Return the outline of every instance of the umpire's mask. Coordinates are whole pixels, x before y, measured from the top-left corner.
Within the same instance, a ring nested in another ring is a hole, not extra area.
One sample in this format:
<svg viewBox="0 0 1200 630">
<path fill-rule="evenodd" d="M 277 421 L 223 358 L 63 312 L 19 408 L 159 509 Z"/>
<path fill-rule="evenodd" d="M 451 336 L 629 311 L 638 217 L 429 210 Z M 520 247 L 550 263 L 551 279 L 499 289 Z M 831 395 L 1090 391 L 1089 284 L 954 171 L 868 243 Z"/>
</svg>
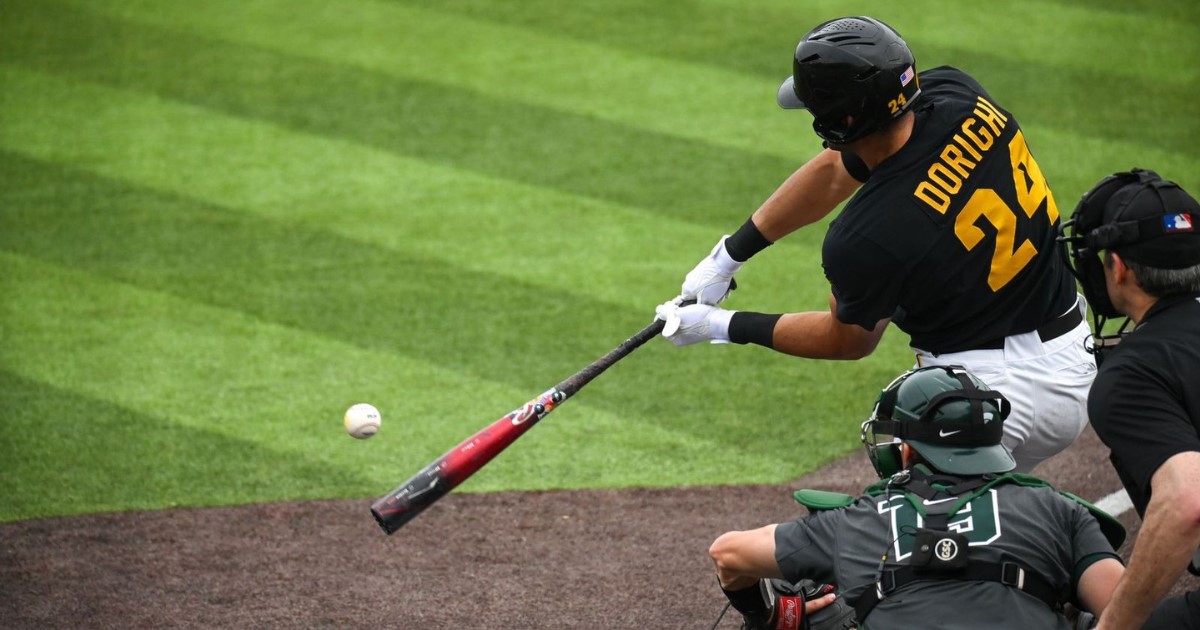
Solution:
<svg viewBox="0 0 1200 630">
<path fill-rule="evenodd" d="M 1099 356 L 1102 350 L 1116 344 L 1128 321 L 1123 324 L 1116 335 L 1106 335 L 1104 328 L 1108 318 L 1123 316 L 1114 306 L 1107 292 L 1102 254 L 1104 250 L 1115 250 L 1125 259 L 1158 269 L 1180 269 L 1200 264 L 1200 233 L 1193 228 L 1200 219 L 1200 204 L 1175 183 L 1164 179 L 1151 170 L 1136 169 L 1107 176 L 1082 196 L 1069 220 L 1062 223 L 1059 229 L 1066 263 L 1078 280 L 1095 319 L 1094 352 Z"/>
</svg>

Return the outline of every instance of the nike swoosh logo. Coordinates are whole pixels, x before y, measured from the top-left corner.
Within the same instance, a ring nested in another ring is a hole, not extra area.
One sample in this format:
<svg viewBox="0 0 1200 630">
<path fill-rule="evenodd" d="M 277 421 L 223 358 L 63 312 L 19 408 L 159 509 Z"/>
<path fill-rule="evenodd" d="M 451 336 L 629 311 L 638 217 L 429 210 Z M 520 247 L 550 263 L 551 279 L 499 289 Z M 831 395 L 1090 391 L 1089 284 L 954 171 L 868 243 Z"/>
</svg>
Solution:
<svg viewBox="0 0 1200 630">
<path fill-rule="evenodd" d="M 944 430 L 939 430 L 939 437 L 947 437 L 961 432 L 961 430 L 950 431 L 948 432 Z"/>
</svg>

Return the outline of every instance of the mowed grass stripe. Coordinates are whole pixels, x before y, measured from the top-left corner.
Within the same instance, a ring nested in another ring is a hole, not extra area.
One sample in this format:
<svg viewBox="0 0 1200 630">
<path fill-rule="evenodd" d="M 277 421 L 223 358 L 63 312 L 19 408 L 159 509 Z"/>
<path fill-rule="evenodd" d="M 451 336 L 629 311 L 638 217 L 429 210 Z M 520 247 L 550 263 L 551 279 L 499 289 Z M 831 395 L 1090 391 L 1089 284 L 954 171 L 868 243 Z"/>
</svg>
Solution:
<svg viewBox="0 0 1200 630">
<path fill-rule="evenodd" d="M 1085 136 L 1095 134 L 1147 148 L 1163 147 L 1190 156 L 1200 133 L 1200 108 L 1194 96 L 1200 70 L 1186 60 L 1200 56 L 1200 29 L 1193 0 L 1182 0 L 1105 10 L 1086 5 L 1065 6 L 1055 2 L 1017 1 L 984 10 L 974 3 L 948 3 L 938 0 L 898 3 L 878 1 L 857 4 L 852 8 L 833 0 L 804 3 L 768 2 L 740 3 L 701 1 L 670 3 L 649 12 L 636 0 L 593 0 L 566 4 L 547 0 L 501 4 L 490 0 L 449 0 L 438 3 L 438 10 L 627 50 L 633 53 L 718 67 L 779 82 L 790 71 L 790 54 L 800 37 L 819 22 L 851 13 L 878 17 L 897 27 L 914 49 L 920 69 L 953 64 L 979 77 L 999 101 L 1026 118 L 1035 112 L 1057 127 Z M 796 112 L 795 135 L 804 138 L 810 118 Z M 676 98 L 689 98 L 687 85 L 675 90 Z M 403 0 L 404 4 L 422 6 L 420 0 Z M 773 88 L 762 98 L 773 102 Z"/>
<path fill-rule="evenodd" d="M 257 48 L 116 20 L 65 5 L 17 2 L 17 19 L 0 22 L 0 58 L 11 64 L 190 103 L 232 115 L 261 120 L 506 179 L 653 210 L 664 215 L 704 223 L 728 225 L 729 208 L 754 208 L 795 165 L 789 160 L 736 151 L 510 101 L 483 98 L 477 93 L 421 81 L 405 80 L 347 66 L 280 55 Z"/>
<path fill-rule="evenodd" d="M 342 0 L 319 2 L 209 0 L 171 5 L 156 0 L 98 3 L 79 0 L 74 4 L 120 19 L 261 48 L 287 55 L 368 70 L 399 79 L 424 81 L 461 89 L 483 100 L 514 101 L 746 152 L 796 158 L 816 151 L 819 140 L 807 132 L 808 121 L 777 108 L 773 97 L 779 80 L 774 76 L 749 75 L 723 68 L 658 57 L 565 37 L 557 33 L 503 25 L 444 12 L 434 5 L 407 6 L 387 1 Z"/>
<path fill-rule="evenodd" d="M 9 298 L 0 305 L 5 330 L 21 330 L 21 335 L 10 335 L 0 350 L 0 364 L 22 377 L 123 406 L 150 416 L 261 443 L 291 456 L 321 461 L 362 453 L 335 448 L 357 443 L 345 436 L 340 423 L 341 412 L 360 398 L 379 400 L 380 406 L 396 412 L 382 401 L 403 399 L 410 417 L 434 416 L 442 410 L 441 400 L 431 396 L 401 397 L 397 391 L 478 391 L 485 397 L 513 396 L 511 389 L 433 365 L 264 321 L 234 310 L 218 308 L 26 256 L 5 252 L 0 255 L 7 271 L 0 283 Z M 405 426 L 402 434 L 419 443 L 426 438 L 440 438 L 443 426 L 456 420 L 443 423 L 420 422 Z M 466 413 L 487 411 L 468 398 L 460 403 Z M 375 458 L 366 462 L 386 466 L 386 459 Z"/>
<path fill-rule="evenodd" d="M 7 369 L 0 369 L 0 407 L 5 410 L 4 422 L 0 423 L 0 458 L 4 482 L 0 494 L 0 522 L 92 512 L 155 509 L 184 505 L 213 505 L 292 498 L 312 498 L 370 485 L 350 461 L 338 466 L 211 430 L 184 425 L 162 416 L 138 412 L 110 402 L 17 375 Z"/>
<path fill-rule="evenodd" d="M 1180 18 L 1195 17 L 1194 3 L 1189 0 L 1115 0 L 1082 4 L 1072 1 L 1016 0 L 986 9 L 971 3 L 948 4 L 941 0 L 914 0 L 901 5 L 885 0 L 866 0 L 851 7 L 838 0 L 811 0 L 801 5 L 780 0 L 696 0 L 662 3 L 649 12 L 639 0 L 583 0 L 565 5 L 554 0 L 531 0 L 511 5 L 485 0 L 446 0 L 437 4 L 439 11 L 529 29 L 645 55 L 728 68 L 743 74 L 775 75 L 781 66 L 776 48 L 784 46 L 783 72 L 786 76 L 788 51 L 809 28 L 824 20 L 849 15 L 870 15 L 894 25 L 909 41 L 944 48 L 991 50 L 996 55 L 1036 65 L 1050 63 L 1066 70 L 1109 71 L 1124 78 L 1154 77 L 1183 86 L 1199 73 L 1193 68 L 1171 69 L 1181 59 L 1160 43 L 1165 40 L 1189 44 L 1197 24 Z M 1139 64 L 1110 66 L 1132 32 L 1156 34 L 1130 44 L 1152 51 L 1144 67 Z M 1106 54 L 1080 57 L 1071 48 L 1085 43 Z M 414 7 L 429 6 L 419 0 L 385 0 Z"/>
<path fill-rule="evenodd" d="M 10 181 L 21 184 L 0 193 L 4 208 L 0 249 L 88 271 L 112 279 L 313 332 L 365 348 L 381 349 L 434 363 L 443 362 L 465 372 L 527 386 L 551 379 L 594 349 L 606 347 L 604 330 L 592 328 L 555 341 L 555 356 L 538 358 L 541 341 L 528 333 L 540 323 L 550 331 L 568 324 L 572 313 L 608 313 L 607 329 L 623 324 L 631 332 L 652 319 L 651 303 L 641 314 L 492 275 L 469 272 L 399 251 L 376 248 L 308 226 L 263 218 L 148 191 L 103 178 L 58 169 L 2 153 L 0 161 Z M 523 357 L 531 370 L 517 374 L 500 369 L 510 356 Z"/>
<path fill-rule="evenodd" d="M 573 3 L 570 7 L 534 2 L 515 7 L 465 3 L 440 4 L 437 11 L 388 3 L 323 4 L 297 18 L 294 4 L 257 3 L 252 12 L 224 3 L 199 12 L 190 4 L 166 13 L 157 1 L 101 5 L 105 11 L 153 24 L 185 23 L 190 31 L 278 50 L 479 91 L 486 97 L 510 98 L 739 149 L 800 159 L 816 151 L 807 116 L 777 109 L 773 93 L 788 68 L 787 54 L 797 37 L 790 19 L 780 19 L 779 7 L 761 7 L 755 11 L 680 3 L 690 29 L 670 29 L 653 38 L 647 33 L 678 17 L 668 6 L 648 17 L 640 5 Z M 996 98 L 1028 120 L 1089 136 L 1099 128 L 1125 142 L 1192 155 L 1190 139 L 1200 134 L 1200 110 L 1192 93 L 1200 71 L 1177 62 L 1190 51 L 1200 55 L 1200 27 L 1185 20 L 1165 21 L 1157 15 L 1097 11 L 1027 1 L 998 16 L 965 5 L 951 8 L 955 29 L 944 29 L 946 7 L 932 5 L 925 15 L 907 9 L 892 20 L 926 37 L 911 37 L 922 68 L 951 63 L 980 76 Z M 742 56 L 730 54 L 731 23 L 779 28 L 786 46 L 767 46 L 762 28 L 748 28 L 754 41 L 732 49 L 748 54 L 772 53 L 758 67 L 725 68 Z M 616 27 L 598 31 L 591 20 L 583 30 L 581 17 L 599 8 Z M 819 3 L 809 19 L 835 16 L 845 9 L 833 3 Z M 1124 37 L 1130 28 L 1154 28 L 1156 41 Z M 971 27 L 982 36 L 964 42 L 959 33 Z M 640 19 L 616 19 L 624 9 L 638 11 Z M 1060 41 L 1052 50 L 1029 42 Z M 1121 78 L 1122 89 L 1112 90 L 1114 75 Z M 692 45 L 704 45 L 703 52 L 688 53 Z M 894 10 L 880 6 L 886 20 Z M 670 55 L 662 55 L 662 45 L 671 45 Z"/>
<path fill-rule="evenodd" d="M 506 284 L 384 250 L 368 250 L 330 234 L 202 206 L 7 155 L 3 169 L 19 187 L 5 194 L 0 248 L 223 309 L 232 309 L 368 350 L 395 353 L 510 386 L 522 394 L 491 398 L 501 411 L 478 414 L 492 419 L 564 378 L 648 322 L 649 318 L 576 299 L 561 299 L 527 286 Z M 769 422 L 745 430 L 751 419 L 780 417 L 780 403 L 789 399 L 809 410 L 792 425 L 810 431 L 845 414 L 835 401 L 812 396 L 840 380 L 781 356 L 768 358 L 756 348 L 675 349 L 659 341 L 604 377 L 604 385 L 588 388 L 587 404 L 623 418 L 652 418 L 654 426 L 704 443 L 718 442 L 751 448 L 768 447 L 773 431 Z M 835 454 L 818 446 L 800 458 L 776 442 L 779 458 L 765 458 L 761 466 L 747 465 L 744 475 L 781 475 Z M 409 382 L 388 393 L 388 398 L 402 401 L 412 397 L 444 403 L 446 392 Z M 704 374 L 720 374 L 728 399 L 713 402 L 714 386 L 704 385 Z M 649 479 L 642 470 L 641 483 L 668 483 L 669 478 Z"/>
<path fill-rule="evenodd" d="M 420 256 L 468 271 L 541 286 L 561 298 L 564 292 L 649 314 L 652 305 L 670 298 L 678 287 L 680 272 L 711 247 L 714 230 L 647 211 L 479 175 L 443 165 L 403 157 L 379 149 L 225 115 L 197 107 L 0 65 L 0 80 L 12 88 L 0 101 L 12 122 L 0 129 L 0 147 L 41 160 L 63 163 L 138 187 L 329 231 L 352 240 L 356 249 L 384 248 Z M 782 265 L 756 265 L 753 273 L 784 282 L 786 270 Z M 787 248 L 803 247 L 813 256 L 819 243 L 806 235 L 787 242 Z"/>
</svg>

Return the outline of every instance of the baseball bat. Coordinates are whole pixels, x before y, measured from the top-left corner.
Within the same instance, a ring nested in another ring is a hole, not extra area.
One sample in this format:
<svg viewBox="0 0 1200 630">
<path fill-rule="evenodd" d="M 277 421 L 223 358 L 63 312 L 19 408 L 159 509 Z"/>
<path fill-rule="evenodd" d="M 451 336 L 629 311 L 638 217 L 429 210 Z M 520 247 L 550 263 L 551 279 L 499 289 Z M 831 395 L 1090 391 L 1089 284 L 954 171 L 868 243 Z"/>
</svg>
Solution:
<svg viewBox="0 0 1200 630">
<path fill-rule="evenodd" d="M 494 458 L 539 421 L 608 368 L 660 333 L 665 325 L 664 320 L 656 320 L 592 363 L 577 372 L 554 387 L 497 420 L 462 442 L 425 467 L 395 489 L 372 504 L 371 513 L 385 533 L 392 534 L 463 482 Z"/>
</svg>

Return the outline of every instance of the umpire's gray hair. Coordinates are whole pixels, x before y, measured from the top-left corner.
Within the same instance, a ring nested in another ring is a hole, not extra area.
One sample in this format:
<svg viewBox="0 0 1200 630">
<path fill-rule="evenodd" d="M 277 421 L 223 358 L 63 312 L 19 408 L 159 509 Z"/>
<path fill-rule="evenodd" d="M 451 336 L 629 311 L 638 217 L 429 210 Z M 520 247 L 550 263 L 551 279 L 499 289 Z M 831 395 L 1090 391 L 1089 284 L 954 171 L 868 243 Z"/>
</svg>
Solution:
<svg viewBox="0 0 1200 630">
<path fill-rule="evenodd" d="M 1178 269 L 1166 269 L 1151 267 L 1123 258 L 1124 263 L 1133 273 L 1142 289 L 1149 295 L 1160 298 L 1172 295 L 1187 294 L 1200 292 L 1200 265 Z"/>
</svg>

